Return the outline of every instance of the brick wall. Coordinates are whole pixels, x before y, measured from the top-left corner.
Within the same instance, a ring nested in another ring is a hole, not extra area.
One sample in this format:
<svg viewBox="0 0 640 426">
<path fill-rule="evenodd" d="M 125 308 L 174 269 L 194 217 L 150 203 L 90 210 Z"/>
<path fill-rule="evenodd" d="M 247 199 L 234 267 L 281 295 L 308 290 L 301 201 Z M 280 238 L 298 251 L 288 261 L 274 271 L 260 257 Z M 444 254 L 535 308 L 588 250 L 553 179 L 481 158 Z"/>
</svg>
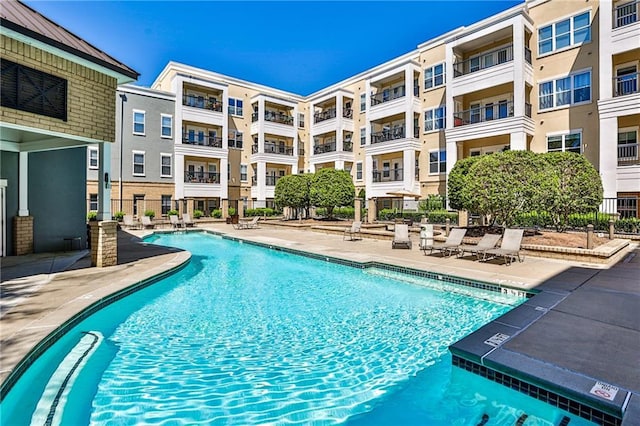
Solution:
<svg viewBox="0 0 640 426">
<path fill-rule="evenodd" d="M 91 237 L 91 252 L 92 266 L 100 267 L 104 267 L 117 265 L 117 221 L 90 221 Z"/>
<path fill-rule="evenodd" d="M 33 216 L 14 216 L 14 222 L 13 226 L 14 232 L 14 241 L 15 255 L 19 256 L 33 253 L 34 249 L 33 242 Z"/>
<path fill-rule="evenodd" d="M 66 79 L 68 83 L 67 112 L 67 121 L 4 107 L 0 107 L 0 115 L 2 122 L 31 126 L 48 131 L 69 134 L 101 141 L 115 142 L 115 92 L 117 85 L 116 79 L 37 48 L 8 37 L 2 34 L 0 41 L 0 51 L 2 57 L 20 64 Z"/>
</svg>

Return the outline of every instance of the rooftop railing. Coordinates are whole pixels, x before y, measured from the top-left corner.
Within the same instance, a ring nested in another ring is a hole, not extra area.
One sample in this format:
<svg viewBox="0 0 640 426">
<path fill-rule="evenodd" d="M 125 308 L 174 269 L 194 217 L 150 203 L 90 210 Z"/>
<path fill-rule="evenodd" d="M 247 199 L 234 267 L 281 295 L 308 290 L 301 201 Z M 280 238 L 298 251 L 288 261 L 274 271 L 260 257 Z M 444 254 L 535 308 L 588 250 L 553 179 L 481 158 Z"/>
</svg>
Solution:
<svg viewBox="0 0 640 426">
<path fill-rule="evenodd" d="M 183 105 L 191 107 L 210 110 L 214 111 L 221 112 L 223 107 L 222 102 L 218 102 L 217 98 L 211 97 L 207 97 L 196 95 L 188 94 L 184 94 L 182 101 Z"/>
<path fill-rule="evenodd" d="M 638 79 L 639 73 L 638 72 L 634 73 L 618 76 L 613 78 L 614 90 L 614 97 L 623 96 L 638 93 Z"/>
<path fill-rule="evenodd" d="M 638 22 L 638 12 L 640 1 L 636 0 L 619 5 L 614 9 L 613 18 L 613 28 L 617 28 L 629 25 Z"/>
<path fill-rule="evenodd" d="M 381 143 L 386 141 L 400 139 L 405 138 L 405 131 L 404 127 L 399 127 L 392 129 L 386 129 L 380 132 L 371 133 L 371 144 Z"/>
<path fill-rule="evenodd" d="M 381 91 L 381 92 L 371 96 L 371 106 L 374 106 L 397 99 L 406 96 L 405 90 L 405 86 L 401 86 L 393 89 L 393 90 L 389 89 L 385 89 Z"/>
<path fill-rule="evenodd" d="M 508 62 L 513 61 L 513 45 L 509 45 L 501 48 L 485 52 L 460 62 L 455 63 L 453 64 L 454 72 L 454 78 L 469 74 L 493 67 Z"/>
</svg>

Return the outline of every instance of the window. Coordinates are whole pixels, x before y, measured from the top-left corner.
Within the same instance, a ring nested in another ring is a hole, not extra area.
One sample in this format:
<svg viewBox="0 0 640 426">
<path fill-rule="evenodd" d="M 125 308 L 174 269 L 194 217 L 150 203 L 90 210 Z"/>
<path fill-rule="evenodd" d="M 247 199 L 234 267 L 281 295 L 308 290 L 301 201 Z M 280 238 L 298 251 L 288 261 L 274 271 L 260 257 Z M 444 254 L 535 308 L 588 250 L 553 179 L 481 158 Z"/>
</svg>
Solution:
<svg viewBox="0 0 640 426">
<path fill-rule="evenodd" d="M 429 173 L 431 174 L 446 173 L 446 151 L 429 151 Z"/>
<path fill-rule="evenodd" d="M 134 110 L 133 113 L 133 134 L 136 135 L 144 135 L 145 133 L 145 113 L 144 111 L 140 111 Z"/>
<path fill-rule="evenodd" d="M 229 114 L 238 116 L 242 116 L 243 114 L 243 101 L 240 99 L 233 98 L 229 98 L 229 103 L 228 110 Z"/>
<path fill-rule="evenodd" d="M 133 151 L 133 176 L 145 176 L 145 151 Z"/>
<path fill-rule="evenodd" d="M 559 135 L 547 136 L 547 140 L 548 152 L 574 152 L 580 154 L 582 151 L 581 136 L 581 132 L 577 131 L 575 132 Z"/>
<path fill-rule="evenodd" d="M 161 177 L 171 177 L 172 175 L 172 158 L 171 154 L 169 154 L 161 153 Z"/>
<path fill-rule="evenodd" d="M 162 215 L 166 215 L 171 209 L 171 202 L 172 196 L 170 195 L 161 195 L 161 211 Z"/>
<path fill-rule="evenodd" d="M 362 112 L 366 111 L 366 94 L 361 94 L 360 97 L 360 112 Z"/>
<path fill-rule="evenodd" d="M 172 136 L 172 116 L 170 115 L 165 114 L 161 114 L 161 137 L 166 138 L 171 138 Z"/>
<path fill-rule="evenodd" d="M 425 132 L 434 130 L 443 129 L 445 128 L 445 108 L 446 107 L 443 106 L 430 110 L 425 111 Z"/>
<path fill-rule="evenodd" d="M 363 176 L 363 163 L 361 162 L 357 162 L 356 165 L 356 179 L 358 180 L 362 180 Z"/>
<path fill-rule="evenodd" d="M 429 68 L 425 69 L 425 90 L 428 89 L 437 87 L 445 84 L 445 67 L 444 63 L 442 64 L 435 65 Z"/>
<path fill-rule="evenodd" d="M 565 105 L 574 105 L 591 101 L 591 71 L 582 71 L 562 78 L 551 81 L 545 82 L 539 84 L 539 110 L 548 109 Z"/>
<path fill-rule="evenodd" d="M 88 160 L 89 164 L 88 165 L 89 169 L 98 169 L 99 165 L 99 152 L 97 148 L 88 148 L 88 155 L 89 159 Z"/>
<path fill-rule="evenodd" d="M 540 28 L 538 31 L 538 50 L 540 55 L 582 44 L 582 43 L 591 41 L 590 12 L 585 12 L 575 16 Z"/>
<path fill-rule="evenodd" d="M 236 130 L 229 129 L 228 142 L 228 146 L 231 148 L 237 148 L 241 149 L 243 146 L 243 133 Z"/>
<path fill-rule="evenodd" d="M 240 177 L 241 181 L 247 181 L 248 179 L 248 166 L 245 164 L 241 164 L 240 169 Z"/>
<path fill-rule="evenodd" d="M 390 175 L 390 162 L 383 162 L 383 177 L 389 177 Z"/>
<path fill-rule="evenodd" d="M 98 194 L 90 194 L 89 197 L 89 211 L 97 211 L 98 209 Z"/>
<path fill-rule="evenodd" d="M 300 128 L 304 128 L 305 126 L 305 122 L 304 124 L 305 118 L 305 117 L 303 113 L 299 113 L 298 116 L 298 127 Z"/>
<path fill-rule="evenodd" d="M 366 144 L 366 127 L 361 127 L 360 130 L 360 145 L 363 146 Z"/>
</svg>

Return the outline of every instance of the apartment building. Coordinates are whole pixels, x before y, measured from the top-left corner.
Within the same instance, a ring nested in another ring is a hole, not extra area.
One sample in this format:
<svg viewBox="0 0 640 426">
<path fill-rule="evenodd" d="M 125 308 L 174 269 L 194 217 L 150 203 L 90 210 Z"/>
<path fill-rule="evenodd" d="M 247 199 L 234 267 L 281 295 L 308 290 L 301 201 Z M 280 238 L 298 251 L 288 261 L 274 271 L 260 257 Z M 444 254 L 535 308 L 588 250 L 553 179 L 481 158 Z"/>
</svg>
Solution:
<svg viewBox="0 0 640 426">
<path fill-rule="evenodd" d="M 367 200 L 392 200 L 391 193 L 402 190 L 425 197 L 431 194 L 446 195 L 447 176 L 458 159 L 509 150 L 530 150 L 536 152 L 569 151 L 584 155 L 601 173 L 607 198 L 618 200 L 612 208 L 625 216 L 638 216 L 638 198 L 640 194 L 640 163 L 638 159 L 638 128 L 640 124 L 640 95 L 638 91 L 638 65 L 640 58 L 640 25 L 637 0 L 571 2 L 551 0 L 530 0 L 467 27 L 461 27 L 419 45 L 413 51 L 304 97 L 174 62 L 169 63 L 151 87 L 176 94 L 175 124 L 182 137 L 175 140 L 176 199 L 194 199 L 207 211 L 226 200 L 254 207 L 272 205 L 276 180 L 288 174 L 313 172 L 325 166 L 350 171 L 359 194 L 364 189 Z M 192 173 L 205 173 L 209 179 L 190 181 Z"/>
</svg>

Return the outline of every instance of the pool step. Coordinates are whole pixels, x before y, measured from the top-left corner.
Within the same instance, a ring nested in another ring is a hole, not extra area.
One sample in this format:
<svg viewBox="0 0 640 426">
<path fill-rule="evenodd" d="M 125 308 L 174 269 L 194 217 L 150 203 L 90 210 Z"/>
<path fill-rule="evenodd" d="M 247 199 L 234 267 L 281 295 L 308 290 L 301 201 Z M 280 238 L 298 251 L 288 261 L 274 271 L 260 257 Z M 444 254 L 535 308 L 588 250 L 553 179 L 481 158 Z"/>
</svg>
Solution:
<svg viewBox="0 0 640 426">
<path fill-rule="evenodd" d="M 567 416 L 563 416 L 562 420 L 561 421 L 558 425 L 559 426 L 567 426 L 569 424 L 570 420 L 571 419 Z"/>
<path fill-rule="evenodd" d="M 528 417 L 528 414 L 522 414 L 518 419 L 515 424 L 515 426 L 522 426 Z"/>
</svg>

